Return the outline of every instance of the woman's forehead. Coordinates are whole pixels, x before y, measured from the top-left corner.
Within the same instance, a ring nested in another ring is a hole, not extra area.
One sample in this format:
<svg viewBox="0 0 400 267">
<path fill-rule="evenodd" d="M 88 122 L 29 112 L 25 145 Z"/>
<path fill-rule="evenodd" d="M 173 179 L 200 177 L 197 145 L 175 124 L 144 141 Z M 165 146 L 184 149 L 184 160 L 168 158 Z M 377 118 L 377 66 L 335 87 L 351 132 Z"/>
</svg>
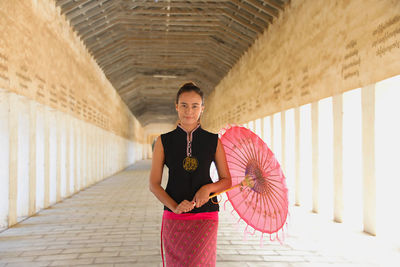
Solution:
<svg viewBox="0 0 400 267">
<path fill-rule="evenodd" d="M 189 91 L 191 92 L 186 92 L 182 93 L 179 97 L 179 103 L 197 103 L 201 104 L 202 103 L 202 99 L 200 95 L 193 91 Z"/>
</svg>

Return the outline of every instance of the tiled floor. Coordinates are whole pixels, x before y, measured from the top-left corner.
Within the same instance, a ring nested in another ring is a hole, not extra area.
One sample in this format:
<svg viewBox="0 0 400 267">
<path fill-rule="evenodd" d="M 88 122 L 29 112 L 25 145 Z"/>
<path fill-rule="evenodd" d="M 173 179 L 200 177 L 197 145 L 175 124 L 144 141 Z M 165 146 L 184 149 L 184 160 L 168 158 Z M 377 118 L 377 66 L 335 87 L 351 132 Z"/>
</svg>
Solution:
<svg viewBox="0 0 400 267">
<path fill-rule="evenodd" d="M 142 161 L 124 171 L 97 184 L 43 211 L 12 228 L 0 233 L 0 266 L 122 266 L 162 266 L 160 254 L 160 230 L 162 206 L 148 190 L 149 161 Z M 310 267 L 341 266 L 345 267 L 400 266 L 400 252 L 390 249 L 373 237 L 348 231 L 342 225 L 331 223 L 321 219 L 317 215 L 307 214 L 299 208 L 291 208 L 291 214 L 284 245 L 277 242 L 267 242 L 261 247 L 259 235 L 243 237 L 243 224 L 236 224 L 228 206 L 226 211 L 222 209 L 220 216 L 217 257 L 217 266 L 227 266 Z"/>
</svg>

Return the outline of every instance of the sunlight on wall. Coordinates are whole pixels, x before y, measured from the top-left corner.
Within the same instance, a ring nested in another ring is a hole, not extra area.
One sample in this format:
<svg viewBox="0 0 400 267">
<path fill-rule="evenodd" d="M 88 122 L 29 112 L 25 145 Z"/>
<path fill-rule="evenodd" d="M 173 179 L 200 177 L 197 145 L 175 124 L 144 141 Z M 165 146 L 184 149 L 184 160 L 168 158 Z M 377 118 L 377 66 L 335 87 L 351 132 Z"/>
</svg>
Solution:
<svg viewBox="0 0 400 267">
<path fill-rule="evenodd" d="M 271 121 L 269 116 L 263 118 L 264 122 L 263 125 L 264 129 L 263 130 L 263 134 L 262 138 L 269 148 L 271 149 Z"/>
<path fill-rule="evenodd" d="M 362 132 L 361 101 L 361 89 L 354 89 L 343 94 L 343 185 L 344 221 L 347 224 L 361 231 L 362 230 L 363 212 L 362 197 L 363 186 L 362 169 Z"/>
<path fill-rule="evenodd" d="M 311 104 L 307 104 L 300 107 L 300 182 L 301 186 L 300 191 L 300 205 L 307 210 L 311 210 L 312 206 L 312 158 L 311 117 Z"/>
<path fill-rule="evenodd" d="M 400 202 L 400 170 L 399 166 L 400 152 L 400 75 L 380 82 L 375 85 L 375 152 L 377 200 L 377 236 L 386 242 L 400 247 L 400 214 L 398 206 Z M 347 92 L 343 93 L 343 203 L 344 208 L 343 223 L 346 227 L 357 232 L 362 231 L 363 227 L 363 206 L 362 139 L 362 114 L 361 87 Z M 280 164 L 285 167 L 284 172 L 289 193 L 289 205 L 293 206 L 295 202 L 295 180 L 296 152 L 295 139 L 296 135 L 295 126 L 295 109 L 291 109 L 252 121 L 244 125 L 261 137 L 275 155 Z M 325 218 L 333 219 L 334 204 L 333 147 L 334 132 L 333 125 L 333 98 L 329 97 L 318 101 L 318 172 L 319 186 L 318 191 L 319 213 Z M 307 212 L 312 210 L 312 129 L 311 104 L 299 106 L 300 118 L 300 163 L 300 204 Z M 282 127 L 281 114 L 285 115 L 285 137 L 281 135 Z M 282 141 L 285 141 L 285 163 L 282 162 Z M 212 176 L 216 176 L 216 170 L 213 166 Z"/>
<path fill-rule="evenodd" d="M 248 121 L 248 127 L 247 125 L 248 129 L 249 129 L 254 132 L 254 121 L 250 121 L 249 123 Z"/>
<path fill-rule="evenodd" d="M 287 186 L 289 190 L 289 205 L 295 205 L 295 168 L 295 130 L 294 113 L 294 109 L 290 109 L 285 112 L 285 122 L 286 132 L 285 139 L 286 145 L 285 150 L 286 158 L 284 174 L 285 173 Z"/>
<path fill-rule="evenodd" d="M 281 166 L 282 164 L 282 149 L 281 124 L 281 113 L 275 113 L 273 117 L 273 143 L 272 147 L 274 148 L 273 153 L 274 153 L 276 158 L 280 164 Z"/>
<path fill-rule="evenodd" d="M 257 119 L 257 121 L 256 119 L 254 123 L 255 125 L 255 133 L 261 138 L 262 138 L 261 129 L 262 131 L 261 126 L 261 119 Z"/>
<path fill-rule="evenodd" d="M 333 119 L 332 98 L 331 97 L 320 100 L 318 108 L 319 112 L 318 124 L 319 146 L 319 158 L 318 160 L 319 164 L 318 168 L 319 172 L 319 213 L 327 218 L 332 219 L 333 217 L 333 201 L 334 197 L 333 192 L 333 184 L 334 186 L 333 177 Z"/>
<path fill-rule="evenodd" d="M 400 165 L 399 161 L 400 157 L 400 102 L 400 76 L 396 76 L 392 78 L 376 83 L 376 114 L 375 123 L 376 165 L 377 201 L 377 235 L 388 239 L 400 246 L 400 232 L 399 228 L 400 222 L 400 214 L 399 210 L 400 198 Z"/>
</svg>

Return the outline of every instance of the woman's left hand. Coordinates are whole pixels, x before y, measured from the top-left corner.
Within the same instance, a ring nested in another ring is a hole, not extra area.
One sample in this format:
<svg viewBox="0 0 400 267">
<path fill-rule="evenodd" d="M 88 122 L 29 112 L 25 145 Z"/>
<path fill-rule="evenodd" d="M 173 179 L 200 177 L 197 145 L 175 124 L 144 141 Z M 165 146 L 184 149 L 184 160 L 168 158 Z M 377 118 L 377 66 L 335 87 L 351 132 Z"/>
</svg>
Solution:
<svg viewBox="0 0 400 267">
<path fill-rule="evenodd" d="M 195 207 L 199 208 L 209 201 L 209 196 L 211 192 L 209 191 L 209 187 L 206 185 L 204 185 L 197 191 L 193 199 L 193 200 L 195 203 Z"/>
</svg>

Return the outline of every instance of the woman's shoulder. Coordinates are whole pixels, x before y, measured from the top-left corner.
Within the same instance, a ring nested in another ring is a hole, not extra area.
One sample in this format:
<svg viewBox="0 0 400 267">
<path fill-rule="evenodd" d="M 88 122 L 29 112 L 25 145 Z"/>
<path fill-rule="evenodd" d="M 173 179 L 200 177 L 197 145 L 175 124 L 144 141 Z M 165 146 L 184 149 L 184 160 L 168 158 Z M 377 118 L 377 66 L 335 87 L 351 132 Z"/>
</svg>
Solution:
<svg viewBox="0 0 400 267">
<path fill-rule="evenodd" d="M 210 132 L 206 130 L 202 129 L 202 135 L 205 137 L 202 137 L 207 139 L 205 140 L 207 140 L 215 142 L 218 140 L 218 134 Z"/>
<path fill-rule="evenodd" d="M 204 129 L 205 128 L 201 128 L 201 129 L 203 133 L 203 134 L 215 137 L 216 136 L 218 136 L 218 133 L 214 133 Z"/>
<path fill-rule="evenodd" d="M 202 128 L 203 135 L 207 136 L 207 138 L 218 139 L 218 134 L 216 133 L 210 132 L 206 130 L 205 130 Z"/>
<path fill-rule="evenodd" d="M 164 133 L 160 135 L 162 138 L 168 136 L 170 136 L 176 133 L 176 129 L 172 130 L 168 132 Z"/>
</svg>

